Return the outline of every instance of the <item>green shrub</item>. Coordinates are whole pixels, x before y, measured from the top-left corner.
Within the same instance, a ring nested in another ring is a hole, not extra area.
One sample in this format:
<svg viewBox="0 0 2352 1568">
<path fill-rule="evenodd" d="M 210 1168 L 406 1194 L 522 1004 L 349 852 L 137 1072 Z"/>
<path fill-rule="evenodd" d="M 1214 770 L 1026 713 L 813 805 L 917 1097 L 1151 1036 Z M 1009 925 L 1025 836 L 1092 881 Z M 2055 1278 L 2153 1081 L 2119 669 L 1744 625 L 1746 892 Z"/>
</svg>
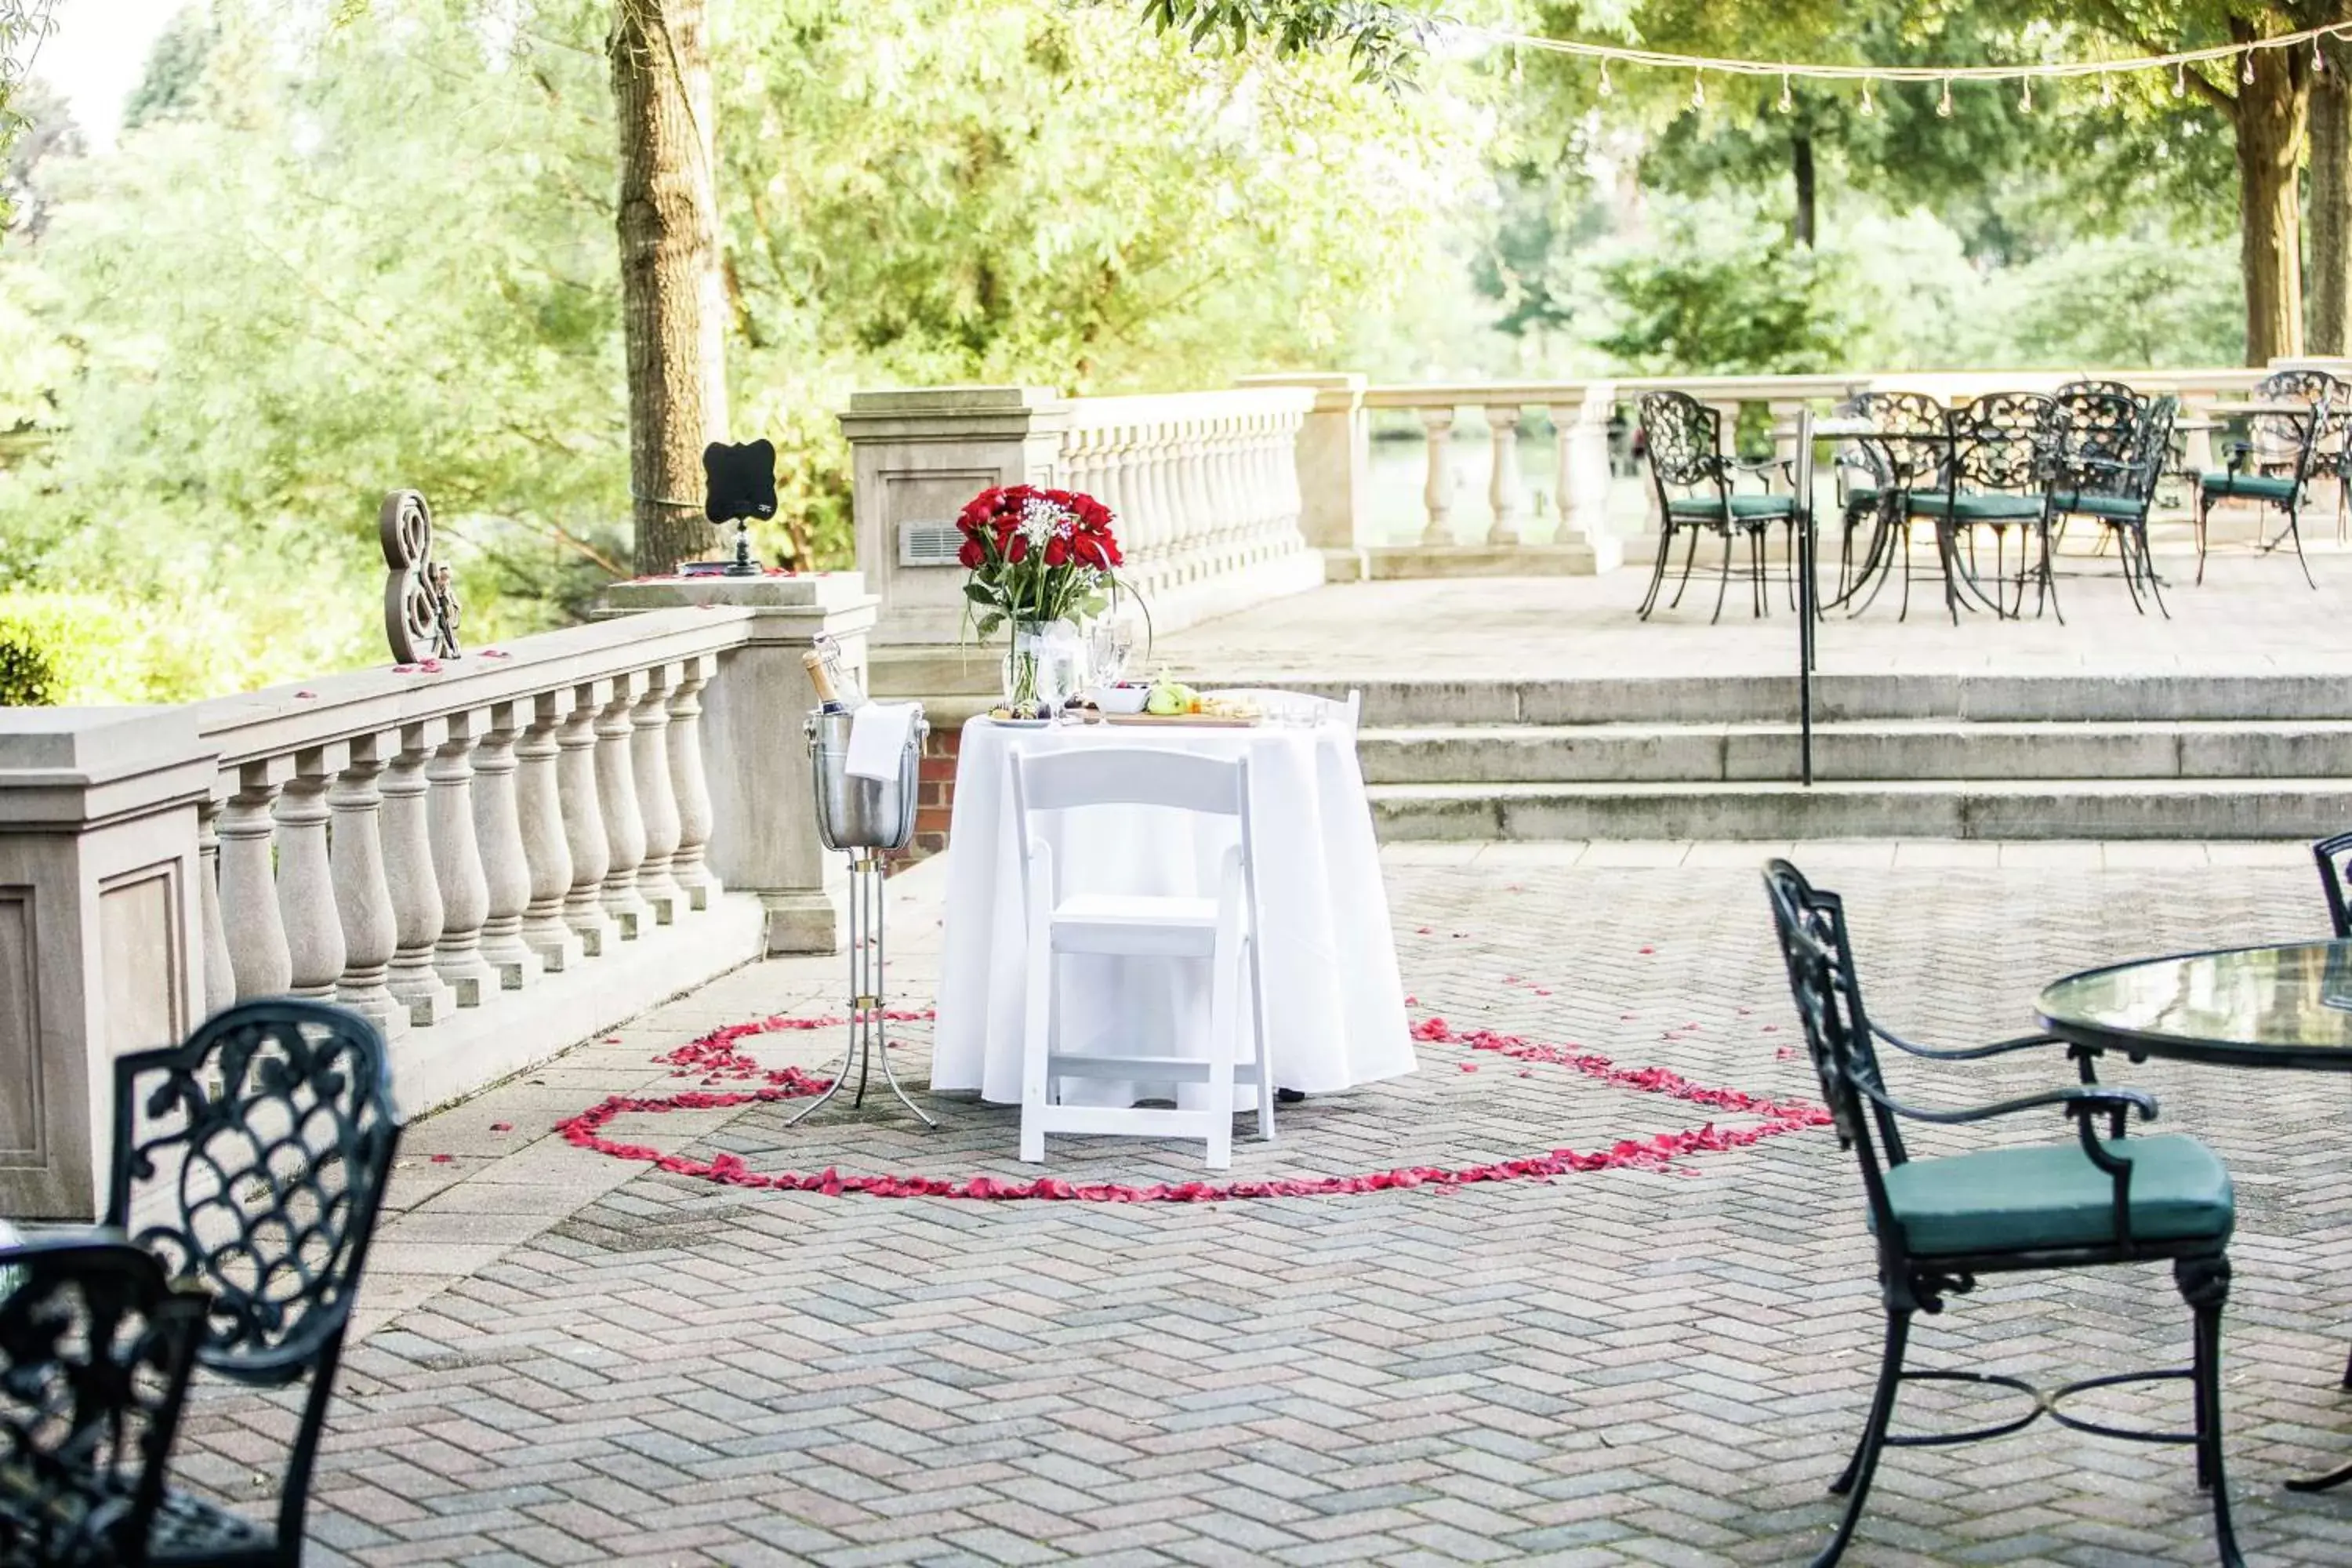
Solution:
<svg viewBox="0 0 2352 1568">
<path fill-rule="evenodd" d="M 0 707 L 28 707 L 51 705 L 54 700 L 55 676 L 49 659 L 29 629 L 19 623 L 0 620 Z"/>
<path fill-rule="evenodd" d="M 20 592 L 0 595 L 0 706 L 39 706 L 135 700 L 141 663 L 138 631 L 122 607 L 93 595 Z"/>
</svg>

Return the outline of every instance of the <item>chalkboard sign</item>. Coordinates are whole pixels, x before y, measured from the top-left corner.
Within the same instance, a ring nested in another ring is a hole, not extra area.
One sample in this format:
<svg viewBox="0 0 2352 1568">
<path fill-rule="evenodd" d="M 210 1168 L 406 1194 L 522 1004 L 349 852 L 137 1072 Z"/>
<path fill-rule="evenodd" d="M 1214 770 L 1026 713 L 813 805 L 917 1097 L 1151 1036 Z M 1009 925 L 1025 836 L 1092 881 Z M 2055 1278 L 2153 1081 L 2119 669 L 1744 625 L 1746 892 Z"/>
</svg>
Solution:
<svg viewBox="0 0 2352 1568">
<path fill-rule="evenodd" d="M 706 476 L 706 516 L 712 524 L 737 523 L 735 559 L 724 570 L 728 575 L 753 575 L 760 568 L 750 553 L 746 523 L 752 519 L 767 520 L 774 516 L 778 505 L 775 483 L 775 450 L 772 442 L 764 438 L 743 444 L 710 443 L 703 455 Z"/>
</svg>

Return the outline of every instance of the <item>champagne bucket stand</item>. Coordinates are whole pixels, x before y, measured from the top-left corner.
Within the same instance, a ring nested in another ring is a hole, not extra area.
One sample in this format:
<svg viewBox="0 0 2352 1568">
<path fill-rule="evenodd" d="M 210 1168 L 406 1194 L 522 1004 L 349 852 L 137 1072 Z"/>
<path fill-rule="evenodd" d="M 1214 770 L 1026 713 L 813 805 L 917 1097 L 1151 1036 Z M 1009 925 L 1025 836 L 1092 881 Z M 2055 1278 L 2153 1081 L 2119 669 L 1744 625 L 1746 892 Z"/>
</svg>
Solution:
<svg viewBox="0 0 2352 1568">
<path fill-rule="evenodd" d="M 843 1064 L 825 1090 L 785 1124 L 794 1126 L 831 1100 L 856 1067 L 858 1082 L 852 1107 L 862 1107 L 873 1061 L 878 1057 L 887 1087 L 927 1128 L 938 1124 L 912 1100 L 891 1069 L 883 996 L 885 957 L 885 865 L 887 853 L 902 848 L 911 840 L 917 807 L 919 765 L 929 726 L 919 710 L 910 728 L 897 777 L 876 780 L 848 775 L 845 767 L 852 713 L 818 710 L 808 713 L 805 725 L 819 836 L 826 848 L 847 853 L 850 869 L 847 916 L 850 964 L 849 1037 Z"/>
</svg>

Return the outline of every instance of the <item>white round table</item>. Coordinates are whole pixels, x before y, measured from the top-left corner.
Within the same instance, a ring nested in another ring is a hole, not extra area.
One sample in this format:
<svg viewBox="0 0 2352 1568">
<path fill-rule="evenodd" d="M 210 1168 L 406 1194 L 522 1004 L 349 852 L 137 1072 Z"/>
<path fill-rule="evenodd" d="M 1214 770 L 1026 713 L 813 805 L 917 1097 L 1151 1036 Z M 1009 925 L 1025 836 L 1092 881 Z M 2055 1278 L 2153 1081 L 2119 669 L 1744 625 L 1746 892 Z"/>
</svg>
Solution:
<svg viewBox="0 0 2352 1568">
<path fill-rule="evenodd" d="M 1318 1095 L 1411 1072 L 1415 1065 L 1370 816 L 1349 725 L 1238 728 L 1096 725 L 1024 729 L 977 717 L 964 726 L 956 778 L 932 1083 L 934 1091 L 976 1091 L 987 1102 L 1019 1103 L 1025 980 L 1022 864 L 1010 783 L 1013 752 L 1083 747 L 1140 747 L 1248 759 L 1268 1026 L 1277 1085 Z M 1230 822 L 1152 807 L 1099 807 L 1041 816 L 1065 894 L 1088 891 L 1189 895 L 1214 888 L 1219 859 L 1236 835 Z M 1064 1049 L 1167 1057 L 1205 1054 L 1208 985 L 1205 962 L 1067 956 L 1061 959 L 1060 1038 Z M 1177 1098 L 1174 1086 L 1086 1080 L 1069 1086 L 1093 1104 Z"/>
</svg>

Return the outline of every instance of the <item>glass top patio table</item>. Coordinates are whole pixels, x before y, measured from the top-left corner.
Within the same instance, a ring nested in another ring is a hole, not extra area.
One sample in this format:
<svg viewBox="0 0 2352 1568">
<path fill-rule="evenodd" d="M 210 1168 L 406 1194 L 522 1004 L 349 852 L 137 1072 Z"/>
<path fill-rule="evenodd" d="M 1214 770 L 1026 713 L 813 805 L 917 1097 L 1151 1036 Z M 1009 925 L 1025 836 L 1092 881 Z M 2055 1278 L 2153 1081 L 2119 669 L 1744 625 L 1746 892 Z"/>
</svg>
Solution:
<svg viewBox="0 0 2352 1568">
<path fill-rule="evenodd" d="M 2143 961 L 2078 973 L 2053 983 L 2041 993 L 2036 1010 L 2045 1026 L 2062 1038 L 2139 1058 L 2155 1057 L 2230 1066 L 2352 1072 L 2352 942 L 2322 942 L 2203 952 Z"/>
</svg>

